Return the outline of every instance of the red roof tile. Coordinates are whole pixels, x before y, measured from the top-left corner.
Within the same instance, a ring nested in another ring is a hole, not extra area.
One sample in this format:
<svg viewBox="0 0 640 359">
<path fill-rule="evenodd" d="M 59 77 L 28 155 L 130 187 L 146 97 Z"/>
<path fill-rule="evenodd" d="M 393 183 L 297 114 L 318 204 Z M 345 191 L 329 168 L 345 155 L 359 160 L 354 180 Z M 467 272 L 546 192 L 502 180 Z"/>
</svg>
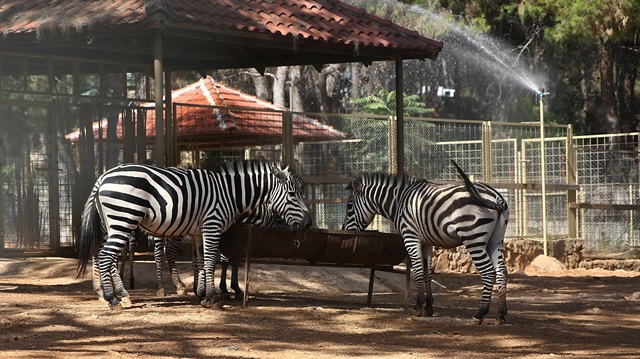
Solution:
<svg viewBox="0 0 640 359">
<path fill-rule="evenodd" d="M 427 58 L 435 58 L 442 48 L 443 44 L 423 36 L 414 31 L 396 25 L 387 20 L 368 14 L 356 7 L 333 0 L 177 0 L 158 0 L 154 1 L 136 0 L 88 1 L 68 0 L 64 1 L 38 0 L 28 0 L 16 1 L 0 0 L 0 31 L 5 35 L 31 33 L 41 34 L 44 30 L 53 34 L 68 33 L 72 30 L 83 33 L 96 28 L 106 29 L 126 25 L 153 23 L 159 14 L 164 20 L 164 24 L 167 28 L 185 25 L 203 27 L 202 31 L 231 31 L 234 36 L 253 36 L 257 34 L 292 36 L 301 40 L 318 41 L 334 44 L 346 44 L 358 47 L 377 47 L 413 52 Z"/>
<path fill-rule="evenodd" d="M 198 143 L 200 147 L 224 147 L 272 144 L 282 143 L 282 119 L 281 112 L 285 109 L 214 81 L 210 76 L 185 87 L 172 92 L 173 103 L 177 105 L 177 129 L 178 145 L 183 146 Z M 293 133 L 295 141 L 339 140 L 347 137 L 344 133 L 307 116 L 299 114 L 293 114 Z M 155 140 L 155 111 L 149 110 L 146 119 L 146 135 L 151 141 Z M 94 122 L 94 138 L 98 138 L 100 129 L 105 137 L 107 124 L 106 119 L 101 122 Z M 76 130 L 65 137 L 73 142 L 77 142 L 80 132 Z M 118 138 L 122 139 L 122 125 L 119 121 Z M 211 106 L 218 106 L 224 108 L 215 108 Z"/>
</svg>

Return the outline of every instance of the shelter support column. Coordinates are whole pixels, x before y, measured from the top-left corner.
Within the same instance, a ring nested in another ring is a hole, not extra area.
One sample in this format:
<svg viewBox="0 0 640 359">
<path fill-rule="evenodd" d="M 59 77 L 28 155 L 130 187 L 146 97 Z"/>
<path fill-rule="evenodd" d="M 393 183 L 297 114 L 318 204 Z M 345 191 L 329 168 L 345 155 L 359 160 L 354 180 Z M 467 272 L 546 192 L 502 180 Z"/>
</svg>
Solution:
<svg viewBox="0 0 640 359">
<path fill-rule="evenodd" d="M 282 160 L 286 165 L 293 166 L 294 162 L 293 136 L 293 115 L 291 111 L 286 111 L 282 113 L 282 123 L 283 145 Z"/>
<path fill-rule="evenodd" d="M 396 127 L 396 152 L 395 169 L 394 173 L 400 174 L 404 174 L 405 170 L 404 141 L 404 110 L 403 106 L 404 102 L 403 69 L 403 61 L 401 57 L 395 59 L 396 81 L 396 119 L 395 123 Z"/>
<path fill-rule="evenodd" d="M 49 197 L 49 218 L 50 240 L 50 251 L 54 253 L 58 252 L 60 245 L 60 222 L 59 199 L 59 183 L 58 146 L 57 133 L 58 129 L 57 118 L 54 105 L 48 108 L 49 115 L 50 129 L 48 159 L 48 163 Z"/>
<path fill-rule="evenodd" d="M 165 140 L 164 131 L 163 106 L 163 43 L 162 34 L 160 31 L 154 35 L 154 85 L 156 130 L 155 149 L 155 165 L 163 167 L 166 165 L 165 158 Z"/>
<path fill-rule="evenodd" d="M 166 124 L 166 166 L 177 166 L 175 124 L 173 120 L 172 88 L 171 90 L 172 75 L 171 71 L 165 71 L 165 81 L 164 90 L 166 95 L 165 98 L 165 108 L 164 108 Z"/>
</svg>

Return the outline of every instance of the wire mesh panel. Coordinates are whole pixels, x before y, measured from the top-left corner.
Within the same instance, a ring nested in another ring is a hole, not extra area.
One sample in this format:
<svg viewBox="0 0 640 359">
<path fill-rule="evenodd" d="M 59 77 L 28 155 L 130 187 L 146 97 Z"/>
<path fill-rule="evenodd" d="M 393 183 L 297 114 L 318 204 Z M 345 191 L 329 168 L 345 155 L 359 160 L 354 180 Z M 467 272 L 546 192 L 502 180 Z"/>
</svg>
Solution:
<svg viewBox="0 0 640 359">
<path fill-rule="evenodd" d="M 568 237 L 567 214 L 567 190 L 552 190 L 548 189 L 544 195 L 540 190 L 532 190 L 526 189 L 524 193 L 523 219 L 525 236 L 541 236 L 543 227 L 542 196 L 546 195 L 546 229 L 549 236 L 560 238 Z M 545 160 L 544 175 L 547 184 L 567 184 L 567 148 L 566 137 L 545 138 L 544 155 Z M 537 139 L 523 139 L 522 166 L 522 183 L 534 183 L 541 184 L 543 180 L 541 141 Z"/>
<path fill-rule="evenodd" d="M 574 144 L 576 151 L 577 180 L 581 188 L 578 202 L 587 203 L 596 208 L 582 208 L 579 212 L 579 235 L 585 239 L 585 246 L 587 250 L 597 252 L 616 252 L 640 247 L 640 211 L 634 210 L 632 206 L 640 205 L 639 165 L 640 153 L 638 149 L 638 133 L 620 134 L 585 136 L 574 136 Z"/>
<path fill-rule="evenodd" d="M 1 169 L 3 173 L 0 190 L 3 190 L 2 203 L 2 215 L 1 222 L 5 248 L 49 249 L 50 243 L 50 198 L 49 193 L 51 181 L 50 172 L 56 169 L 49 166 L 52 140 L 51 133 L 50 112 L 49 108 L 34 108 L 6 107 L 0 107 L 3 123 L 3 156 Z M 27 115 L 28 121 L 23 121 L 23 115 Z"/>
</svg>

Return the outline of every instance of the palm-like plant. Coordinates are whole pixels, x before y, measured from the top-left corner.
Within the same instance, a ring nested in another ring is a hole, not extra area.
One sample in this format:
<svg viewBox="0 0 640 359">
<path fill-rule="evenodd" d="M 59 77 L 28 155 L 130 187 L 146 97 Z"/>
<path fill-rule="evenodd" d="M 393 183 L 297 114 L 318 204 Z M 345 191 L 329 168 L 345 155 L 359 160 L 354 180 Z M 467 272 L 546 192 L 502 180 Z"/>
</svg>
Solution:
<svg viewBox="0 0 640 359">
<path fill-rule="evenodd" d="M 369 114 L 384 115 L 396 115 L 396 99 L 397 95 L 395 90 L 393 91 L 382 90 L 376 95 L 370 95 L 365 97 L 353 99 L 350 101 L 354 104 L 359 106 L 361 111 Z M 404 115 L 411 116 L 417 116 L 423 114 L 435 112 L 433 108 L 427 108 L 425 103 L 419 101 L 419 95 L 415 94 L 411 95 L 405 95 L 403 99 L 403 109 Z"/>
<path fill-rule="evenodd" d="M 383 171 L 387 170 L 389 144 L 387 140 L 389 134 L 389 118 L 378 118 L 374 119 L 353 122 L 346 128 L 353 137 L 361 139 L 361 145 L 352 154 L 356 163 L 362 162 L 371 164 L 361 170 L 374 171 Z M 427 128 L 434 125 L 421 121 L 406 121 L 411 123 L 410 130 L 405 130 L 405 152 L 408 169 L 419 166 L 419 162 L 424 155 L 429 152 L 432 142 L 426 139 L 425 134 L 429 132 Z M 368 114 L 394 116 L 396 112 L 396 91 L 381 90 L 377 95 L 371 95 L 350 100 L 353 104 L 357 105 L 360 111 Z M 407 116 L 417 116 L 434 112 L 434 108 L 427 108 L 425 104 L 419 101 L 419 95 L 405 95 L 403 99 L 403 114 Z"/>
</svg>

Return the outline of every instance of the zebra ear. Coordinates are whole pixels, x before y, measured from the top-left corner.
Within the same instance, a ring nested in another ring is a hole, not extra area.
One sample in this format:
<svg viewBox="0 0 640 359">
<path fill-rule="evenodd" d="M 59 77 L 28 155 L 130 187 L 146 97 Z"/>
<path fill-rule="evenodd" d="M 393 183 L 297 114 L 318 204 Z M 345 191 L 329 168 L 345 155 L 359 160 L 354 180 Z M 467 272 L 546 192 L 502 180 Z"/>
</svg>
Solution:
<svg viewBox="0 0 640 359">
<path fill-rule="evenodd" d="M 286 181 L 288 177 L 288 173 L 287 171 L 288 167 L 283 170 L 282 170 L 278 167 L 272 167 L 272 173 L 278 178 L 280 182 L 284 182 Z"/>
<path fill-rule="evenodd" d="M 347 189 L 351 189 L 355 195 L 359 195 L 362 189 L 362 183 L 357 179 L 355 179 L 351 181 L 351 182 L 347 187 Z"/>
</svg>

